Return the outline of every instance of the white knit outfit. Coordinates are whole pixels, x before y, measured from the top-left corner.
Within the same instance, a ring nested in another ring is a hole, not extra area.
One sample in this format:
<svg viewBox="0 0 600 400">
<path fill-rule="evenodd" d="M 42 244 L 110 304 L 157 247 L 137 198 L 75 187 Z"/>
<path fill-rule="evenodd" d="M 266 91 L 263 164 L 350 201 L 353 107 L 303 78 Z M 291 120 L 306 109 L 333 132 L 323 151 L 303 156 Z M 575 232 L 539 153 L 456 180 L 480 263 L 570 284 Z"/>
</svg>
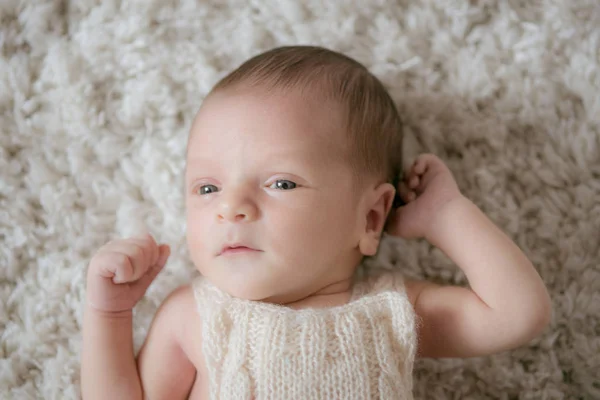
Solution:
<svg viewBox="0 0 600 400">
<path fill-rule="evenodd" d="M 201 277 L 195 280 L 193 286 L 202 323 L 202 347 L 207 368 L 210 399 L 256 400 L 315 399 L 331 400 L 344 399 L 412 399 L 412 373 L 416 347 L 415 314 L 406 294 L 402 277 L 397 273 L 386 272 L 357 279 L 353 287 L 351 300 L 347 304 L 331 308 L 294 310 L 283 306 L 234 298 L 220 290 Z"/>
</svg>

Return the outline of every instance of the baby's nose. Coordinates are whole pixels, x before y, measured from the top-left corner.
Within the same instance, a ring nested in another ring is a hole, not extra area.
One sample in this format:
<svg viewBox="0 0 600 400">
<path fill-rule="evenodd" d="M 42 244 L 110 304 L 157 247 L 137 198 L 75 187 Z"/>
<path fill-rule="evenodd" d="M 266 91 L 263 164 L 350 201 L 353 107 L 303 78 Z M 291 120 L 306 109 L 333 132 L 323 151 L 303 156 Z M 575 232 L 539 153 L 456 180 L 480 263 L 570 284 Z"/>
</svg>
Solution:
<svg viewBox="0 0 600 400">
<path fill-rule="evenodd" d="M 217 217 L 220 222 L 225 221 L 234 223 L 251 222 L 256 219 L 258 213 L 257 206 L 248 200 L 234 202 L 230 201 L 225 201 L 222 203 Z"/>
</svg>

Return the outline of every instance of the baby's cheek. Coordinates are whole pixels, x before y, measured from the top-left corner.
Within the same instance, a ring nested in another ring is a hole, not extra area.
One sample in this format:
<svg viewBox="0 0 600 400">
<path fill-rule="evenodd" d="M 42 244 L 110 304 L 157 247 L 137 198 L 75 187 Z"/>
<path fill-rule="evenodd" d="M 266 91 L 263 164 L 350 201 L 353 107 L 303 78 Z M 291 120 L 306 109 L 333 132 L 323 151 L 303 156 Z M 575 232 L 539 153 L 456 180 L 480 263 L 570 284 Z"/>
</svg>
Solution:
<svg viewBox="0 0 600 400">
<path fill-rule="evenodd" d="M 188 219 L 188 222 L 186 232 L 188 248 L 194 261 L 208 250 L 210 244 L 207 241 L 207 227 L 203 225 L 200 221 L 196 221 Z"/>
<path fill-rule="evenodd" d="M 323 247 L 327 247 L 331 239 L 330 235 L 331 227 L 325 215 L 322 214 L 316 211 L 306 214 L 292 216 L 288 222 L 290 227 L 288 235 L 283 233 L 280 236 L 283 241 L 284 236 L 288 246 L 293 247 L 288 250 L 294 253 L 298 253 L 304 257 L 310 257 L 311 254 L 317 254 Z"/>
</svg>

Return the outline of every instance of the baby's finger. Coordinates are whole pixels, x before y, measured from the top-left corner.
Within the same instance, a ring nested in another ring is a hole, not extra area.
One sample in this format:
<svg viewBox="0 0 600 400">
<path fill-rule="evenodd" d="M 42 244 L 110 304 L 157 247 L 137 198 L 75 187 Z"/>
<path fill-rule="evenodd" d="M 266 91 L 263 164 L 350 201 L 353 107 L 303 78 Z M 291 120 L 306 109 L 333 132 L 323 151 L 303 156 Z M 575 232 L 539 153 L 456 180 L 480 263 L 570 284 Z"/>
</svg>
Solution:
<svg viewBox="0 0 600 400">
<path fill-rule="evenodd" d="M 161 244 L 159 248 L 159 256 L 157 261 L 155 265 L 160 267 L 161 269 L 165 265 L 170 255 L 170 246 L 165 244 Z"/>
<path fill-rule="evenodd" d="M 116 276 L 118 271 L 120 276 L 129 275 L 133 275 L 133 266 L 128 256 L 118 252 L 110 251 L 106 251 L 97 254 L 92 261 L 89 268 L 93 268 L 101 277 L 113 279 Z"/>
<path fill-rule="evenodd" d="M 406 201 L 407 196 L 410 192 L 410 190 L 406 184 L 407 183 L 401 182 L 400 182 L 398 186 L 397 194 L 405 203 Z"/>
<path fill-rule="evenodd" d="M 405 182 L 400 182 L 398 190 L 398 194 L 403 202 L 407 203 L 415 199 L 416 198 L 416 194 L 408 188 L 408 187 Z"/>
<path fill-rule="evenodd" d="M 131 286 L 134 292 L 138 292 L 140 296 L 143 295 L 153 281 L 162 270 L 164 268 L 164 264 L 162 265 L 157 265 L 151 268 L 142 276 L 134 283 Z"/>
<path fill-rule="evenodd" d="M 112 250 L 117 256 L 121 255 L 121 260 L 125 261 L 125 257 L 128 262 L 122 262 L 115 271 L 115 283 L 131 282 L 140 278 L 148 269 L 151 265 L 147 260 L 143 247 L 134 242 L 121 242 L 114 245 Z"/>
<path fill-rule="evenodd" d="M 155 264 L 158 260 L 159 256 L 159 247 L 154 238 L 149 234 L 139 237 L 134 237 L 127 240 L 140 246 L 144 252 L 145 260 L 146 263 L 151 266 Z"/>
<path fill-rule="evenodd" d="M 426 172 L 427 168 L 427 157 L 423 156 L 419 156 L 415 162 L 414 166 L 413 167 L 414 172 L 418 175 L 422 175 Z"/>
<path fill-rule="evenodd" d="M 135 246 L 140 247 L 141 252 L 143 253 L 146 258 L 145 252 L 146 254 L 145 248 L 149 246 L 143 241 L 142 237 L 133 238 L 112 240 L 100 249 L 100 253 L 122 252 L 129 253 L 125 250 L 132 247 L 130 246 Z"/>
<path fill-rule="evenodd" d="M 416 174 L 414 170 L 414 165 L 413 165 L 404 176 L 403 181 L 408 186 L 410 186 L 410 183 L 413 178 L 414 176 L 415 178 Z"/>
<path fill-rule="evenodd" d="M 117 284 L 130 282 L 135 281 L 135 268 L 131 258 L 127 255 L 122 253 L 113 253 L 113 257 L 118 260 L 115 264 L 112 279 L 113 283 L 117 283 Z"/>
<path fill-rule="evenodd" d="M 147 289 L 159 273 L 163 270 L 167 260 L 170 254 L 170 247 L 164 244 L 159 246 L 159 258 L 156 264 L 149 268 L 147 272 L 143 275 L 135 282 L 131 285 L 132 291 L 139 293 L 139 295 L 143 295 Z"/>
<path fill-rule="evenodd" d="M 420 182 L 420 180 L 419 176 L 415 175 L 411 177 L 408 183 L 408 187 L 411 189 L 415 189 L 419 186 Z"/>
<path fill-rule="evenodd" d="M 94 261 L 99 266 L 95 269 L 100 276 L 110 279 L 115 283 L 123 283 L 132 281 L 133 279 L 135 269 L 129 256 L 119 252 L 106 252 L 97 256 Z"/>
</svg>

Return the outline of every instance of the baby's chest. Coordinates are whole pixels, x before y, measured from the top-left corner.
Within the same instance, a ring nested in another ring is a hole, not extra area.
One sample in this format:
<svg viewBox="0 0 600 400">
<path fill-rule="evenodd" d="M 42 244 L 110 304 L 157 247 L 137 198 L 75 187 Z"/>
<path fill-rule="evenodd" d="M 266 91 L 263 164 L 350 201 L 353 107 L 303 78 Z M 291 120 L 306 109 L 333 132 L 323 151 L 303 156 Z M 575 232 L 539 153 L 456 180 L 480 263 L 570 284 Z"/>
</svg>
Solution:
<svg viewBox="0 0 600 400">
<path fill-rule="evenodd" d="M 256 315 L 243 319 L 244 315 L 221 313 L 203 320 L 202 338 L 203 342 L 194 344 L 199 374 L 211 377 L 209 391 L 218 397 L 229 398 L 237 393 L 260 398 L 307 398 L 324 399 L 331 398 L 331 393 L 343 393 L 343 398 L 395 398 L 394 393 L 403 393 L 411 388 L 410 379 L 413 355 L 404 329 L 394 329 L 392 319 L 383 314 L 354 314 L 319 317 L 288 315 Z"/>
</svg>

